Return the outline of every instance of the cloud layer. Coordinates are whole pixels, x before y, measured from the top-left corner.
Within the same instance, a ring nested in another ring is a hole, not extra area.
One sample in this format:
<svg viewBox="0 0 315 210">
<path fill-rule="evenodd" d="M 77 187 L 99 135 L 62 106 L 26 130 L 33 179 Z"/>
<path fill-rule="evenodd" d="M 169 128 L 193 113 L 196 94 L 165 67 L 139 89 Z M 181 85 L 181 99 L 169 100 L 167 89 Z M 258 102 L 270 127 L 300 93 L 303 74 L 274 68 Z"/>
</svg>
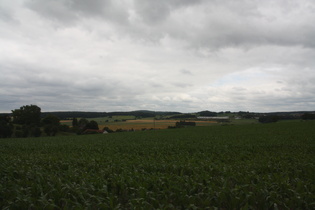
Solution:
<svg viewBox="0 0 315 210">
<path fill-rule="evenodd" d="M 0 4 L 0 112 L 7 112 L 27 104 L 37 104 L 44 111 L 78 110 L 89 111 L 123 111 L 143 109 L 191 112 L 203 110 L 220 111 L 258 111 L 269 112 L 274 111 L 315 110 L 315 26 L 315 3 L 311 0 L 250 1 L 244 0 L 236 2 L 232 0 L 211 1 L 199 0 L 195 1 L 177 0 L 146 1 L 124 0 L 117 1 L 103 0 L 86 1 L 82 0 L 48 0 L 44 2 L 40 0 L 19 0 L 15 1 L 3 0 Z"/>
</svg>

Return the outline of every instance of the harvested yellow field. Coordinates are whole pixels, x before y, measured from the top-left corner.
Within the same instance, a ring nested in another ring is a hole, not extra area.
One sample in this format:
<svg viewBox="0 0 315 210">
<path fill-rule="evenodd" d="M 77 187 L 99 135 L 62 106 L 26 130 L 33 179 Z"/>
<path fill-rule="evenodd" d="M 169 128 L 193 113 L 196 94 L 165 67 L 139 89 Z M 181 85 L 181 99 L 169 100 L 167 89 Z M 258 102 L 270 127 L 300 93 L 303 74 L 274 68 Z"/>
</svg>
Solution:
<svg viewBox="0 0 315 210">
<path fill-rule="evenodd" d="M 71 123 L 73 121 L 71 120 L 60 120 L 60 123 Z"/>
<path fill-rule="evenodd" d="M 99 126 L 100 129 L 103 129 L 104 127 L 108 127 L 113 130 L 121 129 L 125 130 L 129 130 L 134 129 L 134 130 L 151 129 L 167 129 L 169 125 L 170 126 L 175 126 L 176 122 L 178 122 L 178 120 L 150 120 L 144 119 L 146 120 L 129 120 L 122 122 L 112 122 L 100 125 Z M 212 121 L 191 121 L 196 123 L 197 126 L 205 126 L 213 124 L 218 122 Z"/>
</svg>

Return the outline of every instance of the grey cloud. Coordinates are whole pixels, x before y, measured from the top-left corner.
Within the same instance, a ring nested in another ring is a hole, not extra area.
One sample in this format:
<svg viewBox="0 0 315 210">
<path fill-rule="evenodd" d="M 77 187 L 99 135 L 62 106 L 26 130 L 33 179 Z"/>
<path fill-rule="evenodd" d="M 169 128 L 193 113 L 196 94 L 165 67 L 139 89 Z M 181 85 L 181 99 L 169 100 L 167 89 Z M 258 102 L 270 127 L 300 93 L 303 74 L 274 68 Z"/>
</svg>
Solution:
<svg viewBox="0 0 315 210">
<path fill-rule="evenodd" d="M 49 19 L 63 23 L 71 24 L 75 22 L 78 18 L 78 14 L 74 13 L 70 10 L 69 9 L 70 5 L 70 1 L 57 1 L 49 0 L 44 2 L 39 0 L 31 0 L 33 1 L 26 2 L 26 5 L 32 10 L 36 12 L 40 15 Z"/>
<path fill-rule="evenodd" d="M 63 24 L 71 25 L 75 24 L 80 20 L 84 18 L 101 18 L 105 20 L 103 21 L 123 22 L 127 21 L 128 15 L 127 9 L 117 3 L 117 1 L 105 0 L 95 0 L 91 1 L 77 0 L 59 0 L 61 1 L 48 0 L 44 2 L 40 0 L 34 0 L 26 2 L 27 7 L 44 17 Z"/>
<path fill-rule="evenodd" d="M 98 15 L 102 15 L 107 8 L 111 7 L 112 2 L 109 0 L 95 0 L 91 1 L 79 0 L 72 0 L 69 6 L 70 9 L 81 11 L 82 13 L 87 14 L 93 16 Z"/>
<path fill-rule="evenodd" d="M 175 111 L 197 111 L 206 109 L 215 111 L 228 110 L 234 111 L 245 110 L 253 111 L 294 110 L 313 110 L 315 94 L 314 76 L 315 56 L 314 44 L 315 30 L 313 24 L 315 17 L 315 4 L 312 0 L 252 1 L 242 0 L 237 2 L 233 0 L 209 1 L 172 0 L 150 1 L 138 0 L 106 1 L 62 0 L 58 1 L 22 0 L 18 2 L 6 0 L 0 3 L 0 43 L 2 47 L 0 51 L 0 89 L 1 111 L 8 111 L 26 104 L 38 104 L 45 110 L 83 110 L 103 111 L 134 110 L 139 108 Z"/>
<path fill-rule="evenodd" d="M 13 21 L 14 19 L 14 18 L 6 9 L 2 8 L 1 9 L 1 4 L 0 6 L 0 20 L 7 21 Z"/>
<path fill-rule="evenodd" d="M 177 87 L 184 88 L 192 87 L 194 85 L 187 83 L 175 82 L 177 83 L 173 83 L 173 85 Z"/>
<path fill-rule="evenodd" d="M 119 3 L 116 1 L 105 0 L 107 1 L 97 0 L 93 1 L 75 0 L 69 0 L 57 1 L 49 0 L 44 3 L 40 0 L 34 0 L 27 3 L 28 7 L 45 17 L 58 21 L 63 24 L 74 24 L 81 19 L 86 17 L 95 18 L 99 17 L 109 24 L 115 24 L 114 27 L 118 30 L 122 30 L 125 35 L 131 35 L 135 39 L 156 41 L 163 38 L 166 34 L 177 39 L 181 39 L 187 42 L 190 47 L 197 48 L 201 47 L 211 49 L 216 49 L 231 46 L 239 46 L 247 48 L 265 44 L 289 46 L 292 45 L 301 45 L 307 47 L 315 47 L 315 40 L 314 42 L 315 31 L 311 19 L 315 19 L 315 13 L 310 11 L 305 14 L 306 8 L 304 2 L 292 4 L 284 2 L 273 3 L 270 1 L 237 2 L 228 0 L 219 2 L 215 1 L 183 1 L 175 0 L 147 1 L 143 0 Z M 134 11 L 141 19 L 130 23 L 131 11 Z M 309 5 L 314 7 L 315 4 L 305 0 Z"/>
<path fill-rule="evenodd" d="M 191 1 L 189 0 L 166 0 L 154 1 L 138 0 L 134 0 L 135 10 L 149 26 L 157 24 L 162 22 L 168 19 L 171 13 L 175 10 L 192 5 L 198 4 L 202 1 L 200 0 Z"/>
<path fill-rule="evenodd" d="M 137 13 L 139 13 L 143 19 L 143 20 L 149 24 L 152 24 L 160 22 L 165 20 L 170 13 L 171 8 L 169 6 L 166 1 L 147 1 L 143 0 L 145 1 L 135 1 L 136 5 L 136 9 Z"/>
<path fill-rule="evenodd" d="M 180 72 L 183 74 L 189 75 L 193 75 L 191 71 L 185 69 L 181 69 Z"/>
<path fill-rule="evenodd" d="M 274 45 L 300 45 L 308 47 L 313 45 L 315 32 L 311 22 L 305 20 L 315 19 L 315 13 L 309 13 L 305 14 L 304 3 L 302 2 L 297 5 L 302 9 L 292 12 L 278 14 L 282 9 L 282 3 L 277 3 L 278 8 L 268 2 L 242 3 L 238 2 L 231 5 L 231 1 L 223 1 L 218 4 L 211 2 L 205 3 L 199 6 L 190 8 L 195 12 L 188 13 L 184 10 L 178 12 L 178 15 L 173 17 L 170 22 L 174 21 L 172 26 L 167 29 L 170 35 L 182 39 L 186 40 L 190 43 L 192 47 L 205 47 L 211 49 L 233 46 L 254 47 L 254 46 L 267 44 Z M 296 8 L 293 5 L 288 5 L 287 10 Z M 184 14 L 186 19 L 179 20 Z M 274 16 L 273 21 L 267 18 Z M 309 1 L 307 2 L 313 5 L 315 4 Z"/>
</svg>

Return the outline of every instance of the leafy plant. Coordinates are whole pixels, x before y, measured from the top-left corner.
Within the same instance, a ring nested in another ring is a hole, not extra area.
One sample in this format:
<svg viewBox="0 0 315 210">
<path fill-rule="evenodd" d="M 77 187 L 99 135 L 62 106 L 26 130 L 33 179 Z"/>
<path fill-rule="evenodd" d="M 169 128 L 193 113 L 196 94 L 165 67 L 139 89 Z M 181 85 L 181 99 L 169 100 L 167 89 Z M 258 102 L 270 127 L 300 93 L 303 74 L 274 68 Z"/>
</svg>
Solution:
<svg viewBox="0 0 315 210">
<path fill-rule="evenodd" d="M 315 209 L 315 166 L 314 121 L 283 123 L 225 126 L 197 127 L 141 132 L 126 132 L 103 135 L 71 136 L 19 139 L 0 139 L 0 209 L 6 209 L 119 209 L 205 209 L 209 208 L 236 209 Z"/>
</svg>

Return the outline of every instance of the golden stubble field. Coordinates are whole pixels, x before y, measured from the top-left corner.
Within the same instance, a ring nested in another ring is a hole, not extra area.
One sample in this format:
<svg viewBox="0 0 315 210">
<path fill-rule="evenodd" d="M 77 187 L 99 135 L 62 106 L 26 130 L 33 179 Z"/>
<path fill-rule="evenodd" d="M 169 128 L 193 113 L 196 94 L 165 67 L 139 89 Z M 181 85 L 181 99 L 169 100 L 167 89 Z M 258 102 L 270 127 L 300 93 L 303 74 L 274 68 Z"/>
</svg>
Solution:
<svg viewBox="0 0 315 210">
<path fill-rule="evenodd" d="M 147 129 L 167 129 L 169 125 L 170 126 L 175 126 L 175 123 L 179 121 L 180 120 L 159 120 L 145 119 L 142 119 L 138 120 L 129 120 L 122 122 L 111 122 L 103 124 L 99 124 L 99 128 L 102 129 L 105 127 L 108 127 L 113 130 L 121 129 L 128 130 L 132 129 L 136 130 Z M 212 121 L 192 121 L 197 123 L 195 124 L 198 126 L 208 126 L 214 124 L 218 122 Z M 189 120 L 186 121 L 189 122 Z"/>
<path fill-rule="evenodd" d="M 180 120 L 163 120 L 143 119 L 139 119 L 135 120 L 129 120 L 116 122 L 112 121 L 111 122 L 99 121 L 98 123 L 100 131 L 101 130 L 105 128 L 103 127 L 107 127 L 115 131 L 115 130 L 119 129 L 128 130 L 135 129 L 133 130 L 152 129 L 167 129 L 169 125 L 170 126 L 175 126 L 175 123 L 179 121 Z M 218 123 L 215 121 L 193 121 L 185 120 L 188 122 L 196 122 L 197 127 L 198 126 L 208 126 Z M 71 125 L 72 120 L 62 120 L 60 121 L 62 124 L 66 124 Z"/>
</svg>

